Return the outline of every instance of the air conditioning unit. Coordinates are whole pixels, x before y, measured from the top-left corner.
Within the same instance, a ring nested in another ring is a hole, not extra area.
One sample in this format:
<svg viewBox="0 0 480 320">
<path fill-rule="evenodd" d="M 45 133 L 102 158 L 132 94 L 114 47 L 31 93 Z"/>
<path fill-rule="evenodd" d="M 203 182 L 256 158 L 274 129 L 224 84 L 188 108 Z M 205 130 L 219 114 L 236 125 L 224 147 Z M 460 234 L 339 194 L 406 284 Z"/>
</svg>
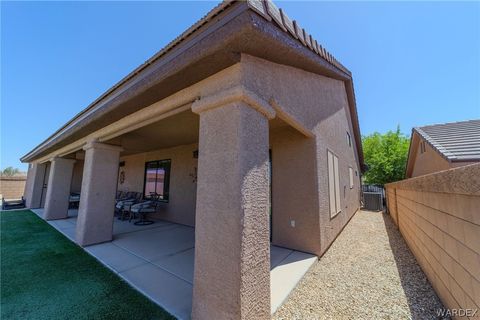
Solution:
<svg viewBox="0 0 480 320">
<path fill-rule="evenodd" d="M 383 194 L 378 192 L 363 192 L 364 208 L 365 210 L 376 211 L 383 211 Z"/>
</svg>

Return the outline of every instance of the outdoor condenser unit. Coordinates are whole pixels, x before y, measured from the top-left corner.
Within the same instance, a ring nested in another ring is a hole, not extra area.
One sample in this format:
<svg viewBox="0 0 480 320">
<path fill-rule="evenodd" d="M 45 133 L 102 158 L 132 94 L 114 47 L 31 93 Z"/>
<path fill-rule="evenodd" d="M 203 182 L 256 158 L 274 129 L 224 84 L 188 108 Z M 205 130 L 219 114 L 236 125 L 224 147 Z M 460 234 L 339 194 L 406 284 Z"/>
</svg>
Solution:
<svg viewBox="0 0 480 320">
<path fill-rule="evenodd" d="M 382 193 L 378 192 L 363 192 L 364 198 L 364 209 L 374 211 L 383 211 L 383 197 Z"/>
</svg>

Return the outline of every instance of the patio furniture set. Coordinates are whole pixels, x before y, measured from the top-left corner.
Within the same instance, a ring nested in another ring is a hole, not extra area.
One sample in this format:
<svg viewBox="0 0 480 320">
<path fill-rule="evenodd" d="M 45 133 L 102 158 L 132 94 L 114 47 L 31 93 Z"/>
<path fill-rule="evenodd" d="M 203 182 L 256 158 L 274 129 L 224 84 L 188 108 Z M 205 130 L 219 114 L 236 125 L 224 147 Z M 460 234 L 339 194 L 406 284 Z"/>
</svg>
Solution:
<svg viewBox="0 0 480 320">
<path fill-rule="evenodd" d="M 23 196 L 22 195 L 21 199 L 6 199 L 2 197 L 1 200 L 1 207 L 0 205 L 1 210 L 8 210 L 25 208 L 25 200 Z"/>
<path fill-rule="evenodd" d="M 155 193 L 151 193 L 149 199 L 145 200 L 142 193 L 136 192 L 128 192 L 118 191 L 116 199 L 115 211 L 118 216 L 118 219 L 125 220 L 128 215 L 128 222 L 130 222 L 135 219 L 138 220 L 133 223 L 136 225 L 149 225 L 155 222 L 146 218 L 149 213 L 156 213 L 159 202 L 159 195 Z"/>
<path fill-rule="evenodd" d="M 152 192 L 147 200 L 143 198 L 143 193 L 135 192 L 131 192 L 117 191 L 115 207 L 115 214 L 119 220 L 127 220 L 130 222 L 135 219 L 134 225 L 149 225 L 155 222 L 146 218 L 149 213 L 156 213 L 159 202 L 161 196 Z M 69 200 L 69 208 L 78 209 L 80 200 L 80 194 L 76 193 L 71 193 Z"/>
</svg>

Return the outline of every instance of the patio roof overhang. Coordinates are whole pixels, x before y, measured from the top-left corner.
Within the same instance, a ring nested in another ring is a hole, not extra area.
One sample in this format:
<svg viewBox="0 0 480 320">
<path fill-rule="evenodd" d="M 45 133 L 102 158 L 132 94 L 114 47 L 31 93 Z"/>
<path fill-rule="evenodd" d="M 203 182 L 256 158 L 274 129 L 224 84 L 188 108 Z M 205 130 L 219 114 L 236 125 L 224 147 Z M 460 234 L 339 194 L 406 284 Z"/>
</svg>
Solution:
<svg viewBox="0 0 480 320">
<path fill-rule="evenodd" d="M 301 31 L 303 35 L 301 39 L 285 28 L 286 23 L 280 24 L 273 13 L 280 12 L 283 21 L 290 21 L 282 11 L 272 10 L 273 3 L 263 3 L 263 13 L 253 1 L 246 2 L 225 2 L 216 7 L 206 16 L 190 28 L 179 37 L 105 93 L 34 149 L 21 158 L 21 162 L 31 162 L 131 114 L 202 80 L 240 61 L 242 53 L 254 56 L 280 64 L 287 65 L 339 80 L 345 83 L 360 165 L 362 169 L 364 163 L 352 76 L 350 72 L 321 47 L 294 22 L 293 26 L 296 31 Z"/>
</svg>

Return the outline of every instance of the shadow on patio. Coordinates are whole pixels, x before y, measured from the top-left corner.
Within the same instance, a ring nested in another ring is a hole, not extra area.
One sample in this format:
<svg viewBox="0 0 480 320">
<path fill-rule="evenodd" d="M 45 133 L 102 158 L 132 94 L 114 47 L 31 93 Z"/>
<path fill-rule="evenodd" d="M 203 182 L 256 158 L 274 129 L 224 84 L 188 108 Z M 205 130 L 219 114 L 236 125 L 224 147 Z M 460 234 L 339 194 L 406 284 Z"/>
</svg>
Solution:
<svg viewBox="0 0 480 320">
<path fill-rule="evenodd" d="M 194 253 L 195 235 L 193 227 L 157 220 L 153 224 L 145 226 L 139 226 L 114 218 L 113 241 L 90 246 L 83 248 L 88 252 L 143 294 L 177 317 L 183 319 L 189 319 L 191 314 L 194 265 Z M 316 256 L 288 249 L 271 246 L 271 306 L 272 313 L 280 306 L 313 263 L 317 260 Z M 47 221 L 70 240 L 75 241 L 77 210 L 70 210 L 68 219 Z M 34 209 L 36 214 L 42 217 L 42 209 Z"/>
<path fill-rule="evenodd" d="M 436 318 L 435 316 L 437 311 L 444 308 L 442 304 L 431 285 L 405 241 L 399 230 L 387 213 L 382 215 L 388 236 L 390 246 L 393 254 L 403 290 L 410 310 L 411 318 L 421 320 L 426 319 L 426 314 L 431 316 L 431 318 Z"/>
</svg>

